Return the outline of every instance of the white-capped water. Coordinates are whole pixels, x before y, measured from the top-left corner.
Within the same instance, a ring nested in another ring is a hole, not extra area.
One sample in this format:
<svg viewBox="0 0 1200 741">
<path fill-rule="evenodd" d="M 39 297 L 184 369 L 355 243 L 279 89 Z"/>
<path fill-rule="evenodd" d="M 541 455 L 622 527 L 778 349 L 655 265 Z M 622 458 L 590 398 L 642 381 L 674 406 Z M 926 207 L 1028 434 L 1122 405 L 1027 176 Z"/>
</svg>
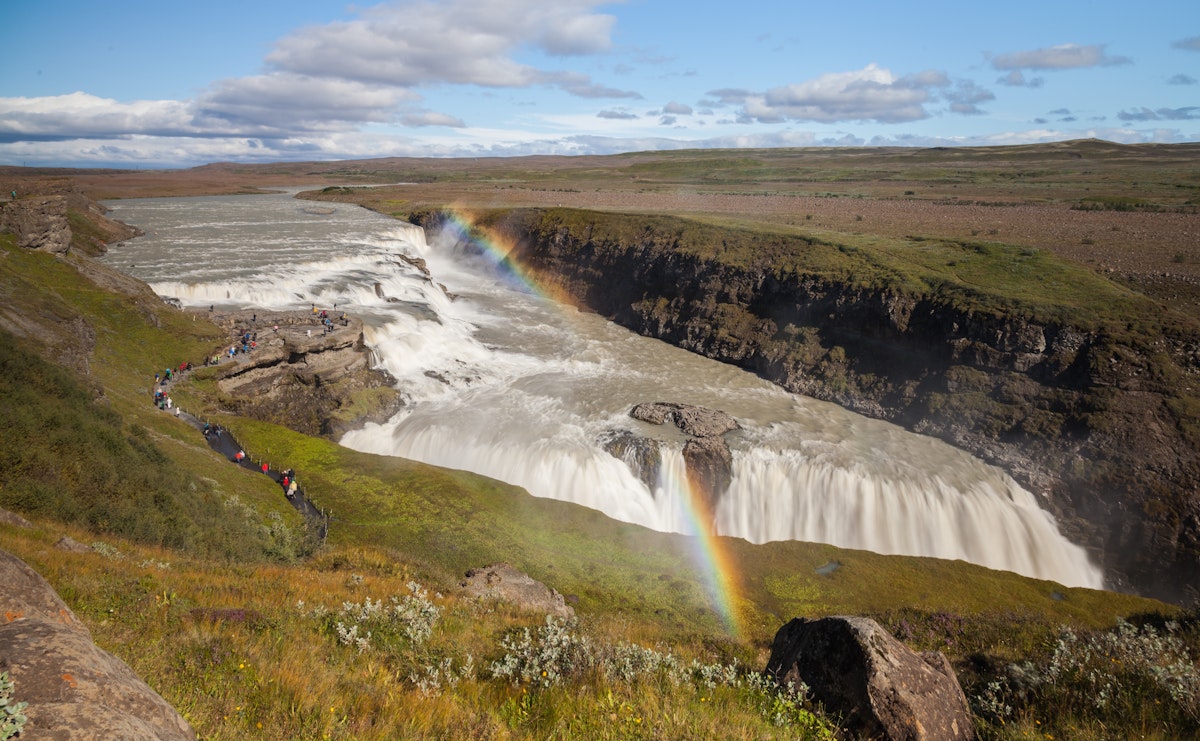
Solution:
<svg viewBox="0 0 1200 741">
<path fill-rule="evenodd" d="M 432 239 L 428 245 L 422 230 L 356 207 L 336 204 L 328 215 L 285 195 L 127 200 L 109 203 L 114 217 L 143 228 L 147 235 L 112 247 L 105 260 L 188 305 L 275 310 L 334 306 L 362 318 L 376 362 L 395 376 L 408 404 L 395 419 L 346 434 L 343 446 L 473 471 L 522 486 L 533 494 L 585 504 L 618 519 L 665 531 L 688 532 L 692 526 L 679 483 L 683 478 L 682 435 L 672 428 L 648 425 L 628 417 L 629 408 L 640 402 L 671 401 L 717 408 L 737 417 L 744 429 L 726 435 L 734 456 L 732 485 L 716 508 L 716 531 L 757 542 L 796 539 L 880 552 L 958 559 L 1078 586 L 1100 587 L 1103 579 L 1081 548 L 1068 542 L 1032 496 L 1003 472 L 943 443 L 804 397 L 792 395 L 748 373 L 623 330 L 601 318 L 543 299 L 481 257 Z M 601 444 L 613 430 L 627 430 L 666 441 L 660 480 L 653 492 Z M 399 254 L 427 261 L 429 279 Z"/>
</svg>

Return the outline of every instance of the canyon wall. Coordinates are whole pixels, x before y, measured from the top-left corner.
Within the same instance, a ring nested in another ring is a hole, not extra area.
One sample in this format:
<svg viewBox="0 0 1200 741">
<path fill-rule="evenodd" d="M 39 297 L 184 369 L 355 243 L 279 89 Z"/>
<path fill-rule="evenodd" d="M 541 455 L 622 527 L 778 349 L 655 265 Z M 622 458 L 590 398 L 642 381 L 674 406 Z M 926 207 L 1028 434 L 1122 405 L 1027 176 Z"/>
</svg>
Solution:
<svg viewBox="0 0 1200 741">
<path fill-rule="evenodd" d="M 1196 442 L 1197 410 L 1191 396 L 1179 392 L 1195 383 L 1200 366 L 1200 332 L 1152 322 L 1137 330 L 1039 319 L 1002 306 L 983 309 L 939 293 L 915 293 L 873 278 L 837 278 L 777 261 L 781 237 L 768 237 L 760 259 L 724 259 L 695 250 L 658 216 L 633 237 L 612 237 L 621 230 L 601 228 L 611 215 L 562 209 L 498 211 L 481 218 L 484 229 L 515 246 L 509 257 L 588 308 L 632 330 L 754 372 L 788 389 L 943 439 L 1007 471 L 1036 494 L 1071 539 L 1086 546 L 1104 566 L 1112 588 L 1178 601 L 1194 599 L 1200 583 L 1200 457 Z M 411 218 L 436 230 L 443 216 L 428 212 Z"/>
</svg>

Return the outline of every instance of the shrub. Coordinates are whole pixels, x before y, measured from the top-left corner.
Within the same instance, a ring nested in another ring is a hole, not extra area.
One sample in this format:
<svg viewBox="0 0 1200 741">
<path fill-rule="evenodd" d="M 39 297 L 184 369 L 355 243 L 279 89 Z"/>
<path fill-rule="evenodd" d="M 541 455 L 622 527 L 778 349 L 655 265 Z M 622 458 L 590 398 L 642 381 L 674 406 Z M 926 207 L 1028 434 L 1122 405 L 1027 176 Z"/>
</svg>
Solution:
<svg viewBox="0 0 1200 741">
<path fill-rule="evenodd" d="M 420 645 L 430 638 L 443 610 L 429 599 L 428 591 L 415 581 L 409 581 L 406 585 L 410 593 L 402 597 L 391 596 L 386 606 L 382 599 L 374 600 L 369 596 L 361 603 L 345 601 L 336 613 L 322 606 L 307 610 L 304 601 L 297 602 L 297 608 L 303 615 L 321 622 L 340 644 L 356 647 L 360 653 L 372 649 L 372 637 L 377 636 L 382 642 L 393 643 L 403 637 L 411 647 Z"/>
<path fill-rule="evenodd" d="M 1045 717 L 1088 719 L 1116 728 L 1130 728 L 1130 724 L 1161 726 L 1165 732 L 1194 734 L 1200 731 L 1200 671 L 1190 654 L 1179 623 L 1168 620 L 1160 631 L 1148 624 L 1139 628 L 1126 621 L 1120 621 L 1112 631 L 1080 632 L 1067 628 L 1061 630 L 1050 652 L 1040 661 L 1026 661 L 1008 666 L 1005 674 L 988 681 L 972 700 L 975 711 L 986 720 L 1005 723 L 1023 712 Z"/>
<path fill-rule="evenodd" d="M 12 702 L 12 696 L 14 685 L 7 672 L 0 672 L 0 741 L 4 741 L 20 734 L 28 718 L 22 713 L 28 704 L 24 702 Z"/>
<path fill-rule="evenodd" d="M 501 646 L 505 651 L 504 656 L 489 667 L 494 677 L 546 687 L 557 685 L 568 679 L 577 679 L 598 663 L 591 641 L 575 632 L 579 624 L 573 619 L 558 619 L 548 614 L 544 626 L 539 627 L 535 635 L 526 627 L 501 639 Z"/>
</svg>

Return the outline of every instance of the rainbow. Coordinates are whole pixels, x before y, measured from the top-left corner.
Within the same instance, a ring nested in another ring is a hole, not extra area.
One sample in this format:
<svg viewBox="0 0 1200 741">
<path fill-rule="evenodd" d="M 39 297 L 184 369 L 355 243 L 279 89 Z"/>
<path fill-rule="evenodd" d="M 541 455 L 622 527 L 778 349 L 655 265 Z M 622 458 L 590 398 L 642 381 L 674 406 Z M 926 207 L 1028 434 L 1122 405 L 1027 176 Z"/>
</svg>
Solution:
<svg viewBox="0 0 1200 741">
<path fill-rule="evenodd" d="M 668 475 L 667 494 L 680 503 L 690 532 L 686 533 L 692 545 L 690 556 L 706 586 L 714 608 L 726 630 L 736 637 L 740 637 L 742 629 L 735 604 L 739 600 L 740 588 L 736 576 L 738 572 L 728 544 L 731 540 L 716 535 L 714 528 L 714 513 L 684 475 Z M 533 294 L 553 302 L 578 308 L 574 299 L 564 291 L 539 278 L 537 273 L 523 265 L 517 258 L 517 251 L 511 241 L 474 225 L 468 215 L 457 210 L 447 210 L 448 223 L 461 237 L 479 246 L 486 255 Z"/>
<path fill-rule="evenodd" d="M 688 480 L 686 476 L 668 475 L 666 485 L 674 500 L 680 502 L 690 531 L 691 557 L 705 583 L 714 607 L 727 631 L 736 637 L 742 637 L 742 627 L 736 606 L 741 590 L 736 576 L 739 572 L 729 545 L 730 539 L 716 535 L 714 513 L 703 497 Z"/>
<path fill-rule="evenodd" d="M 577 303 L 567 292 L 538 277 L 535 272 L 517 260 L 515 246 L 511 240 L 475 225 L 468 215 L 456 209 L 448 209 L 443 212 L 448 216 L 447 225 L 455 230 L 461 239 L 469 241 L 482 249 L 484 255 L 533 294 L 555 303 L 578 308 Z"/>
</svg>

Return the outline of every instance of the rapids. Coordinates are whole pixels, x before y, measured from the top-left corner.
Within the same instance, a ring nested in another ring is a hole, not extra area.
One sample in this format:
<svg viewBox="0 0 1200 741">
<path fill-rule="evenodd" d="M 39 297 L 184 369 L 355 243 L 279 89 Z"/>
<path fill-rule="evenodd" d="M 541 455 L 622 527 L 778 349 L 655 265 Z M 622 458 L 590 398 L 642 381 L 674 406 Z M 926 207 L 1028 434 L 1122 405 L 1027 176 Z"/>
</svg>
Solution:
<svg viewBox="0 0 1200 741">
<path fill-rule="evenodd" d="M 733 452 L 733 483 L 715 508 L 715 531 L 755 542 L 795 539 L 881 552 L 963 560 L 1075 586 L 1100 587 L 1104 580 L 1083 549 L 1067 541 L 1033 496 L 1005 473 L 939 441 L 808 398 L 792 395 L 750 374 L 627 331 L 596 316 L 548 299 L 480 251 L 401 222 L 349 205 L 334 205 L 330 214 L 283 195 L 125 200 L 107 203 L 113 217 L 145 229 L 146 235 L 111 247 L 104 260 L 150 284 L 157 293 L 194 307 L 307 309 L 314 304 L 360 316 L 375 360 L 396 378 L 407 405 L 393 420 L 348 433 L 340 442 L 349 448 L 473 471 L 521 486 L 536 496 L 568 500 L 656 530 L 689 533 L 696 527 L 685 484 L 681 434 L 631 419 L 627 411 L 639 402 L 674 401 L 721 409 L 737 418 L 744 428 L 725 436 Z M 647 487 L 624 462 L 604 451 L 603 440 L 618 429 L 663 441 L 663 460 L 655 487 Z M 398 255 L 426 260 L 429 277 Z"/>
</svg>

